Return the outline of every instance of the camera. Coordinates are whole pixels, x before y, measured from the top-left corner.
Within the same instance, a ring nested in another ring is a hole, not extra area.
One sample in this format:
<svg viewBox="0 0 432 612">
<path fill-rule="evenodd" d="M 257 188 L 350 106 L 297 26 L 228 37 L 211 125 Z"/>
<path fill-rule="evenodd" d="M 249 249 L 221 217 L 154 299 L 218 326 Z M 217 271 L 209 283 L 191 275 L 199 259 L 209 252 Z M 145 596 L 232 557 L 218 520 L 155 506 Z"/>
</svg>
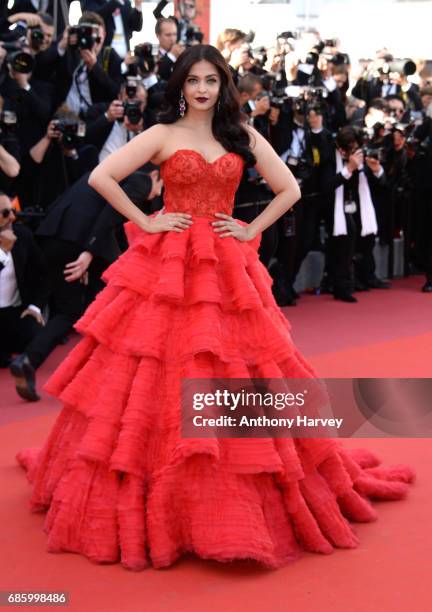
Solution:
<svg viewBox="0 0 432 612">
<path fill-rule="evenodd" d="M 138 84 L 137 78 L 135 77 L 128 76 L 127 79 L 126 84 L 125 91 L 127 98 L 132 100 L 136 98 L 137 94 L 137 90 Z"/>
<path fill-rule="evenodd" d="M 154 71 L 155 67 L 155 60 L 153 54 L 153 48 L 152 43 L 145 43 L 135 46 L 134 51 L 134 55 L 137 61 L 133 64 L 129 64 L 128 71 L 129 76 L 138 76 L 138 71 L 143 76 L 147 75 Z"/>
<path fill-rule="evenodd" d="M 201 44 L 203 40 L 203 34 L 197 25 L 191 25 L 186 29 L 185 38 L 186 46 L 190 46 L 196 43 Z"/>
<path fill-rule="evenodd" d="M 34 58 L 30 53 L 23 51 L 23 47 L 28 47 L 27 41 L 25 39 L 21 39 L 15 42 L 4 42 L 2 46 L 8 52 L 6 60 L 13 70 L 18 73 L 24 74 L 28 74 L 32 72 L 34 67 Z"/>
<path fill-rule="evenodd" d="M 366 159 L 366 157 L 377 160 L 381 162 L 384 160 L 384 151 L 383 147 L 363 146 L 362 149 L 363 154 Z"/>
<path fill-rule="evenodd" d="M 45 37 L 43 30 L 39 27 L 38 26 L 30 28 L 30 43 L 32 48 L 37 51 L 43 45 L 44 39 L 44 35 Z"/>
<path fill-rule="evenodd" d="M 306 115 L 311 110 L 313 110 L 319 114 L 323 114 L 326 107 L 326 98 L 328 97 L 328 93 L 325 87 L 299 86 L 291 86 L 286 89 L 288 97 L 292 99 L 292 106 L 294 111 L 301 115 Z"/>
<path fill-rule="evenodd" d="M 133 125 L 137 125 L 143 117 L 143 114 L 141 108 L 141 101 L 133 101 L 129 100 L 123 103 L 124 112 L 124 116 L 128 118 L 129 122 Z"/>
<path fill-rule="evenodd" d="M 99 43 L 101 39 L 99 35 L 99 26 L 92 24 L 83 24 L 85 23 L 70 27 L 69 32 L 69 46 L 81 50 L 91 50 L 95 44 Z M 77 35 L 77 39 L 76 43 L 71 43 L 70 39 L 72 35 Z"/>
<path fill-rule="evenodd" d="M 54 122 L 55 129 L 62 134 L 62 144 L 67 148 L 75 148 L 79 145 L 81 140 L 85 137 L 86 131 L 86 125 L 84 122 L 77 119 L 55 119 Z"/>
<path fill-rule="evenodd" d="M 323 44 L 324 42 L 324 47 L 336 48 L 335 47 L 337 46 L 337 39 L 332 38 L 330 39 L 324 39 Z"/>
</svg>

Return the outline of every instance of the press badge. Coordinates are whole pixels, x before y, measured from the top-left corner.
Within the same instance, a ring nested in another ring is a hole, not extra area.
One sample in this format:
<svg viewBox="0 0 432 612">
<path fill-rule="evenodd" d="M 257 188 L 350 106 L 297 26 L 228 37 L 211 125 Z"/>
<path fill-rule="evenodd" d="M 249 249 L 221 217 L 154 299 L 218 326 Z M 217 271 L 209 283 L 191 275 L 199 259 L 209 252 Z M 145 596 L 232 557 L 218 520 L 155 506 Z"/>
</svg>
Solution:
<svg viewBox="0 0 432 612">
<path fill-rule="evenodd" d="M 355 201 L 348 201 L 344 203 L 344 211 L 347 213 L 355 213 L 357 209 L 357 205 Z"/>
</svg>

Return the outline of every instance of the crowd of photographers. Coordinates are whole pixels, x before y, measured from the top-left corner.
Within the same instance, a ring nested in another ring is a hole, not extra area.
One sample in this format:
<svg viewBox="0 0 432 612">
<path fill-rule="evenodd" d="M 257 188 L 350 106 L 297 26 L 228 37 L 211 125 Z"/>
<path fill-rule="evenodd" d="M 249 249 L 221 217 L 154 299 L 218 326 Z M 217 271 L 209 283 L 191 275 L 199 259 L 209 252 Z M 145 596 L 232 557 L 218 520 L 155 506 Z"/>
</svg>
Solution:
<svg viewBox="0 0 432 612">
<path fill-rule="evenodd" d="M 149 42 L 130 48 L 131 33 L 142 30 L 141 0 L 83 0 L 83 14 L 76 26 L 67 26 L 68 0 L 16 0 L 12 9 L 0 8 L 0 365 L 11 369 L 19 395 L 28 400 L 38 400 L 34 373 L 54 348 L 64 339 L 102 285 L 101 274 L 125 250 L 124 219 L 87 184 L 89 173 L 106 156 L 158 121 L 165 85 L 181 52 L 189 45 L 201 43 L 203 34 L 193 25 L 194 1 L 185 0 L 183 18 L 156 16 L 157 52 Z M 385 51 L 364 66 L 364 74 L 352 84 L 350 60 L 333 40 L 321 41 L 314 31 L 297 36 L 287 31 L 279 36 L 273 49 L 253 49 L 246 33 L 230 28 L 219 35 L 217 44 L 231 69 L 247 119 L 265 136 L 297 177 L 303 198 L 263 235 L 259 255 L 274 278 L 273 291 L 279 306 L 295 305 L 299 296 L 293 288 L 302 262 L 312 249 L 325 253 L 325 272 L 319 290 L 346 302 L 358 301 L 352 293 L 390 286 L 376 275 L 374 249 L 377 241 L 389 249 L 389 278 L 393 263 L 393 237 L 404 236 L 404 274 L 420 270 L 427 276 L 423 291 L 432 291 L 432 133 L 432 87 L 426 81 L 416 85 L 410 77 L 419 70 L 412 61 L 397 62 Z M 149 162 L 121 183 L 131 200 L 147 213 L 161 208 L 163 187 L 158 168 Z M 249 223 L 274 197 L 254 168 L 245 168 L 235 201 L 234 216 Z"/>
</svg>

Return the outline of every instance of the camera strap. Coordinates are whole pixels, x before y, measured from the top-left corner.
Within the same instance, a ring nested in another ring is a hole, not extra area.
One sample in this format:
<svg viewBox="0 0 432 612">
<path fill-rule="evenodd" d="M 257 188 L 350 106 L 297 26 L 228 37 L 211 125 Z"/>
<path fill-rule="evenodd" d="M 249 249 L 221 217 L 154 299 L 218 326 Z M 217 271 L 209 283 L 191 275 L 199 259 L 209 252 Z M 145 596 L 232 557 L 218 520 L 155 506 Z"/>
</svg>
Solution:
<svg viewBox="0 0 432 612">
<path fill-rule="evenodd" d="M 112 47 L 108 46 L 103 48 L 103 57 L 102 66 L 105 73 L 108 74 L 109 64 L 109 63 L 111 48 Z"/>
<path fill-rule="evenodd" d="M 82 109 L 91 107 L 91 102 L 88 101 L 83 94 L 80 87 L 80 83 L 79 76 L 85 73 L 85 77 L 88 82 L 88 74 L 83 63 L 76 69 L 74 76 L 74 81 L 78 94 L 80 101 L 80 105 Z"/>
</svg>

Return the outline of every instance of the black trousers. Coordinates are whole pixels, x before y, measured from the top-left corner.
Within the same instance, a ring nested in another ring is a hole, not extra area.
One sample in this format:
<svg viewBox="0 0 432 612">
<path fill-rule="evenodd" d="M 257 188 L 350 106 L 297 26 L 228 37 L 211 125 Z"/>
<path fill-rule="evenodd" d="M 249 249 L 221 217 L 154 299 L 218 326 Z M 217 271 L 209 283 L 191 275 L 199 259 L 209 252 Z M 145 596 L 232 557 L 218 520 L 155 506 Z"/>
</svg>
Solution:
<svg viewBox="0 0 432 612">
<path fill-rule="evenodd" d="M 318 236 L 320 221 L 324 214 L 325 200 L 318 198 L 304 198 L 296 203 L 293 208 L 277 220 L 278 241 L 275 256 L 278 262 L 278 268 L 277 275 L 279 283 L 289 289 L 294 283 L 303 261 L 316 242 Z"/>
<path fill-rule="evenodd" d="M 50 317 L 47 323 L 31 341 L 26 348 L 26 352 L 34 368 L 39 367 L 57 345 L 70 331 L 75 323 L 84 312 L 86 307 L 102 286 L 100 275 L 104 266 L 97 262 L 97 266 L 93 264 L 94 260 L 89 268 L 89 284 L 86 288 L 79 280 L 72 282 L 66 282 L 64 275 L 64 269 L 66 264 L 76 260 L 82 251 L 82 247 L 73 243 L 59 240 L 55 238 L 42 238 L 40 244 L 46 258 L 48 273 L 48 284 L 50 291 L 49 305 L 50 309 Z"/>
<path fill-rule="evenodd" d="M 361 236 L 361 222 L 359 210 L 354 213 L 345 213 L 347 231 L 347 235 L 333 236 L 333 219 L 328 227 L 329 237 L 327 248 L 327 260 L 326 264 L 328 276 L 333 282 L 334 292 L 352 292 L 354 288 L 354 276 L 362 283 L 367 284 L 375 275 L 376 266 L 373 253 L 376 237 L 374 233 L 366 236 Z"/>
<path fill-rule="evenodd" d="M 414 234 L 415 246 L 415 254 L 419 264 L 428 277 L 432 279 L 432 190 L 426 191 L 417 192 L 415 202 L 416 210 Z"/>
<path fill-rule="evenodd" d="M 37 336 L 42 327 L 33 316 L 29 315 L 21 319 L 21 313 L 25 310 L 26 306 L 10 307 L 0 308 L 0 361 L 6 364 L 6 360 L 14 353 L 20 353 L 24 351 L 33 338 Z"/>
<path fill-rule="evenodd" d="M 262 234 L 261 242 L 259 250 L 259 255 L 261 261 L 267 268 L 275 252 L 277 243 L 277 229 L 276 224 L 274 224 L 267 228 Z M 266 205 L 261 205 L 255 204 L 250 206 L 242 207 L 234 209 L 233 217 L 241 220 L 247 223 L 251 223 L 264 209 Z"/>
</svg>

